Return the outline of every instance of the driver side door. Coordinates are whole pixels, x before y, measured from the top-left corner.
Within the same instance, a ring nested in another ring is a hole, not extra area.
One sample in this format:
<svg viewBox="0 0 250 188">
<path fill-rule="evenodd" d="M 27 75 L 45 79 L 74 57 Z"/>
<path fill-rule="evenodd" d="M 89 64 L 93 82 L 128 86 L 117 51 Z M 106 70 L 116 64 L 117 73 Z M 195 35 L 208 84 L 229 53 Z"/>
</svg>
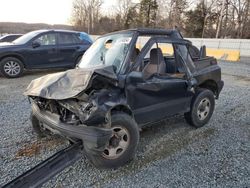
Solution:
<svg viewBox="0 0 250 188">
<path fill-rule="evenodd" d="M 144 72 L 145 67 L 150 65 L 143 65 L 142 71 L 137 70 L 130 73 L 127 78 L 126 89 L 126 94 L 128 102 L 130 106 L 133 111 L 137 123 L 141 125 L 161 120 L 165 117 L 183 112 L 189 111 L 191 99 L 194 93 L 188 90 L 188 81 L 184 77 L 180 77 L 175 73 L 167 74 L 167 69 L 165 74 L 158 74 L 157 71 L 149 77 L 145 77 Z M 159 48 L 159 44 L 156 45 L 155 42 L 149 41 L 149 44 L 151 47 L 142 52 L 141 58 L 138 60 L 145 63 L 144 58 L 145 56 L 147 59 L 147 55 L 153 48 Z M 153 63 L 149 60 L 148 64 Z M 160 66 L 160 62 L 156 64 Z M 154 69 L 158 71 L 158 67 Z M 162 58 L 157 57 L 158 60 Z M 176 60 L 173 55 L 174 61 Z M 152 60 L 152 57 L 148 58 Z"/>
<path fill-rule="evenodd" d="M 145 81 L 130 82 L 128 87 L 127 87 L 126 91 L 128 102 L 133 111 L 136 120 L 138 124 L 146 124 L 151 122 L 158 121 L 168 116 L 188 111 L 191 100 L 193 93 L 188 91 L 187 86 L 187 81 L 182 79 L 177 78 L 157 77 L 155 76 Z"/>
</svg>

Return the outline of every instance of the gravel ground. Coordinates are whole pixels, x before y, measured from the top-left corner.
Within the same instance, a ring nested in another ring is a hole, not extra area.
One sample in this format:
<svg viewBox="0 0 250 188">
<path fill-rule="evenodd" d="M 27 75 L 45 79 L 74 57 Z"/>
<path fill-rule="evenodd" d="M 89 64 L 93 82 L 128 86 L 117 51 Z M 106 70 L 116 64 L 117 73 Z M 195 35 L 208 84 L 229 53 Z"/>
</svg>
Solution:
<svg viewBox="0 0 250 188">
<path fill-rule="evenodd" d="M 195 129 L 184 122 L 183 116 L 178 116 L 165 120 L 142 131 L 139 145 L 135 160 L 127 165 L 116 170 L 100 170 L 95 168 L 84 157 L 73 165 L 62 172 L 43 186 L 46 187 L 250 187 L 250 63 L 236 63 L 220 62 L 222 69 L 225 86 L 221 94 L 220 98 L 216 103 L 216 108 L 211 120 L 205 127 L 199 129 Z M 29 119 L 30 109 L 30 105 L 27 99 L 22 94 L 24 90 L 31 80 L 47 73 L 47 72 L 28 73 L 20 79 L 7 79 L 0 77 L 0 167 L 0 185 L 4 184 L 53 154 L 57 151 L 67 146 L 67 142 L 59 138 L 51 137 L 40 140 L 38 140 L 32 131 Z"/>
</svg>

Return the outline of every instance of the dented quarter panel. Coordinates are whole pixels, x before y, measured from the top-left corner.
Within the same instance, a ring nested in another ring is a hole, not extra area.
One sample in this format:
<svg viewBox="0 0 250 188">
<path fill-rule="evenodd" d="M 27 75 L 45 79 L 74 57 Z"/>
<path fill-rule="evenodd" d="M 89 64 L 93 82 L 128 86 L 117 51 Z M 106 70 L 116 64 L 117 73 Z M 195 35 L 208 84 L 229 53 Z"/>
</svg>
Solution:
<svg viewBox="0 0 250 188">
<path fill-rule="evenodd" d="M 198 86 L 199 85 L 203 83 L 208 80 L 212 80 L 217 83 L 220 81 L 221 81 L 221 68 L 217 65 L 211 65 L 213 66 L 209 66 L 202 69 L 197 70 L 194 74 L 193 76 L 196 78 Z"/>
</svg>

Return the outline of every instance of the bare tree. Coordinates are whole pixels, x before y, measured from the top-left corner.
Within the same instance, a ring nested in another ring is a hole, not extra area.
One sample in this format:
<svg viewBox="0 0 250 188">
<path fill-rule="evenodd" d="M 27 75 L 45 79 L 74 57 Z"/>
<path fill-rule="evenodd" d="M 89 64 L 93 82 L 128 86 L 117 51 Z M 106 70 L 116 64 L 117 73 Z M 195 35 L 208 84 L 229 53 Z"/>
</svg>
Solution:
<svg viewBox="0 0 250 188">
<path fill-rule="evenodd" d="M 207 23 L 208 19 L 212 16 L 213 8 L 216 1 L 214 0 L 201 0 L 203 12 L 204 22 L 202 23 L 204 23 L 202 35 L 202 38 L 204 38 L 205 32 L 207 27 Z"/>
<path fill-rule="evenodd" d="M 169 23 L 170 27 L 174 28 L 178 27 L 177 28 L 181 29 L 183 28 L 182 23 L 183 25 L 183 13 L 184 13 L 186 8 L 187 8 L 188 3 L 187 0 L 171 0 L 170 3 L 171 7 L 170 5 L 169 18 Z"/>
<path fill-rule="evenodd" d="M 76 29 L 89 31 L 89 33 L 100 34 L 111 31 L 134 27 L 139 27 L 143 26 L 148 27 L 152 27 L 173 28 L 178 27 L 183 33 L 193 37 L 213 37 L 244 38 L 250 38 L 250 0 L 170 0 L 116 0 L 116 4 L 113 8 L 113 11 L 108 14 L 103 15 L 101 11 L 102 9 L 102 0 L 74 0 L 72 15 L 72 22 Z"/>
<path fill-rule="evenodd" d="M 102 0 L 74 0 L 73 5 L 72 16 L 72 20 L 71 20 L 73 24 L 76 28 L 79 28 L 86 29 L 87 27 L 88 33 L 92 33 L 96 24 L 98 23 L 100 15 L 100 12 L 101 6 L 103 2 Z"/>
<path fill-rule="evenodd" d="M 130 0 L 117 0 L 117 6 L 115 8 L 117 14 L 120 15 L 122 21 L 124 21 L 127 17 L 129 10 L 133 5 L 134 3 Z"/>
<path fill-rule="evenodd" d="M 235 17 L 236 21 L 235 27 L 236 25 L 237 34 L 236 34 L 238 38 L 242 38 L 243 34 L 243 30 L 246 25 L 249 18 L 249 12 L 250 0 L 231 0 L 230 3 L 233 9 L 233 17 Z"/>
<path fill-rule="evenodd" d="M 226 2 L 226 0 L 223 0 L 222 4 L 221 11 L 219 19 L 219 21 L 216 33 L 216 38 L 218 38 L 220 34 L 222 22 L 223 20 L 224 13 Z"/>
</svg>

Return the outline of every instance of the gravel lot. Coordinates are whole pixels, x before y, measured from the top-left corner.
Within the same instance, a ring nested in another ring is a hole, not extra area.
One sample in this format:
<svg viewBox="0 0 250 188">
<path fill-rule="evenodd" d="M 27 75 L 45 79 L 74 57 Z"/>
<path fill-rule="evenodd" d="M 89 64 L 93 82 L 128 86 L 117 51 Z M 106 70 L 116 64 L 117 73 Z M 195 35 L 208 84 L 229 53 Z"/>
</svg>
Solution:
<svg viewBox="0 0 250 188">
<path fill-rule="evenodd" d="M 215 112 L 209 124 L 200 129 L 195 129 L 186 124 L 182 116 L 178 116 L 165 120 L 142 131 L 138 150 L 134 161 L 124 167 L 114 170 L 100 170 L 95 168 L 84 157 L 74 165 L 66 169 L 50 181 L 44 187 L 159 187 L 250 187 L 250 63 L 237 63 L 219 62 L 222 68 L 225 85 L 220 97 L 216 104 Z M 67 146 L 67 142 L 59 138 L 52 137 L 38 140 L 32 131 L 29 119 L 30 109 L 30 105 L 26 97 L 21 94 L 32 79 L 39 77 L 48 72 L 43 72 L 29 73 L 18 79 L 7 79 L 0 77 L 0 181 L 1 186 L 53 154 L 57 151 Z"/>
</svg>

